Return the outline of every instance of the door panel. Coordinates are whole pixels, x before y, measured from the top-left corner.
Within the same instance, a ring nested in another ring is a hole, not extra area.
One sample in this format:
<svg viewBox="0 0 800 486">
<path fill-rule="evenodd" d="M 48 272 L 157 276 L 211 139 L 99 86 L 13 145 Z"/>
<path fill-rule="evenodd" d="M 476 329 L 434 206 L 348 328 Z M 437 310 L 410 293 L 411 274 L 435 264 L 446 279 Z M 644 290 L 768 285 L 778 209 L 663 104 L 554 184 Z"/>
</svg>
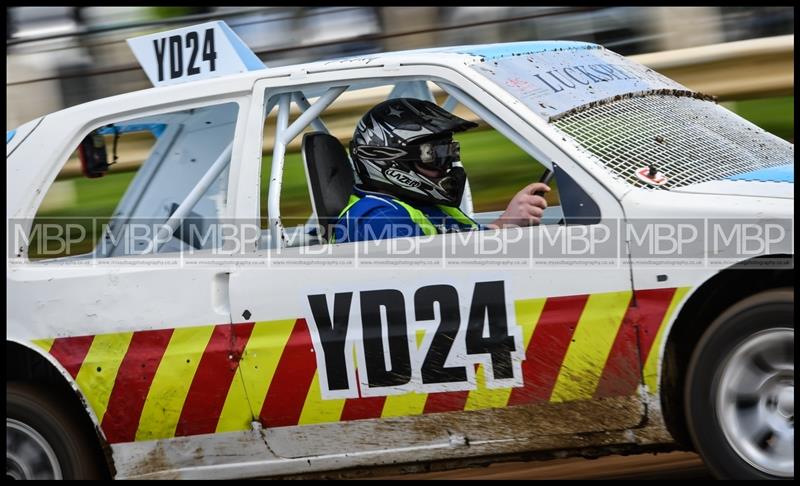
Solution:
<svg viewBox="0 0 800 486">
<path fill-rule="evenodd" d="M 519 231 L 503 230 L 496 239 L 509 246 L 510 263 L 490 262 L 486 248 L 474 241 L 489 232 L 456 233 L 417 240 L 416 265 L 398 264 L 392 256 L 415 246 L 407 239 L 355 244 L 319 245 L 256 251 L 248 257 L 264 259 L 264 265 L 239 266 L 230 276 L 231 313 L 235 322 L 254 321 L 262 337 L 247 344 L 240 365 L 253 415 L 262 423 L 270 449 L 280 456 L 294 458 L 365 451 L 415 450 L 414 459 L 441 457 L 430 451 L 480 442 L 496 444 L 497 453 L 518 447 L 551 448 L 573 442 L 563 440 L 581 433 L 631 429 L 640 425 L 646 411 L 639 394 L 642 363 L 664 319 L 659 315 L 670 303 L 669 295 L 633 295 L 624 241 L 612 240 L 607 251 L 612 263 L 588 266 L 568 261 L 562 266 L 546 264 L 564 256 L 571 240 L 604 224 L 613 232 L 624 218 L 618 200 L 528 123 L 472 82 L 444 68 L 405 66 L 394 75 L 440 76 L 474 99 L 475 108 L 483 106 L 493 126 L 511 140 L 525 142 L 524 151 L 534 159 L 555 163 L 589 199 L 576 202 L 596 204 L 591 224 L 537 226 Z M 244 179 L 241 192 L 258 201 L 258 185 Z M 389 76 L 385 72 L 364 70 L 362 76 Z M 257 214 L 257 205 L 240 209 L 243 214 Z M 280 81 L 263 81 L 267 93 Z M 270 195 L 279 189 L 271 184 Z"/>
<path fill-rule="evenodd" d="M 247 402 L 228 402 L 228 396 L 244 395 L 242 379 L 237 377 L 238 359 L 249 334 L 247 326 L 232 326 L 227 304 L 221 309 L 211 297 L 219 284 L 215 270 L 182 269 L 115 271 L 112 286 L 107 271 L 65 268 L 48 270 L 48 280 L 33 279 L 34 270 L 14 270 L 10 277 L 15 281 L 8 294 L 21 306 L 35 305 L 34 300 L 51 301 L 61 295 L 73 295 L 69 301 L 62 301 L 60 306 L 40 306 L 40 312 L 27 317 L 31 340 L 60 363 L 75 380 L 111 443 L 147 440 L 210 433 L 221 430 L 248 430 L 252 417 Z M 70 289 L 81 288 L 80 294 Z"/>
<path fill-rule="evenodd" d="M 375 268 L 352 267 L 345 270 L 314 266 L 314 271 L 275 265 L 270 268 L 247 268 L 231 274 L 231 307 L 233 315 L 251 314 L 265 337 L 247 344 L 240 369 L 249 388 L 254 416 L 258 416 L 276 453 L 287 458 L 350 451 L 447 444 L 457 431 L 472 440 L 498 440 L 527 433 L 542 436 L 637 427 L 645 411 L 638 397 L 642 362 L 662 321 L 674 290 L 638 292 L 634 303 L 627 267 L 596 268 L 582 279 L 571 269 L 541 267 L 500 270 L 484 265 L 482 269 L 449 267 Z M 450 234 L 419 242 L 424 254 L 441 254 Z M 330 258 L 350 258 L 357 244 L 332 245 Z M 542 236 L 543 228 L 534 227 L 516 244 L 527 246 Z M 303 260 L 303 248 L 281 249 L 281 258 Z M 504 319 L 507 332 L 493 333 L 492 319 Z M 591 413 L 592 420 L 576 418 L 597 409 L 602 415 Z M 263 250 L 259 255 L 275 259 L 275 255 Z M 470 320 L 475 327 L 468 339 Z M 255 365 L 257 359 L 270 365 Z"/>
</svg>

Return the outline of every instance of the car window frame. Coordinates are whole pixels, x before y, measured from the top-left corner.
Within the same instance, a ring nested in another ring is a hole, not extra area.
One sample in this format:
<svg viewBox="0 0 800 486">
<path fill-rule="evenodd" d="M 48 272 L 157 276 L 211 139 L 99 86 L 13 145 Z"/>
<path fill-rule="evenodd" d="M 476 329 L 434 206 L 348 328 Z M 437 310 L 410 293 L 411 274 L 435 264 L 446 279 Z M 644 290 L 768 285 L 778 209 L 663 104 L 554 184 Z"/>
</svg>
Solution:
<svg viewBox="0 0 800 486">
<path fill-rule="evenodd" d="M 238 199 L 228 203 L 234 205 L 237 218 L 257 224 L 260 219 L 260 210 L 261 156 L 266 116 L 267 101 L 275 95 L 313 88 L 322 92 L 328 89 L 346 84 L 351 85 L 369 79 L 386 78 L 385 85 L 391 84 L 390 78 L 424 78 L 439 85 L 435 79 L 456 88 L 490 113 L 515 135 L 510 136 L 479 113 L 476 114 L 534 159 L 551 169 L 554 162 L 567 173 L 597 204 L 600 209 L 600 220 L 610 217 L 622 220 L 624 214 L 619 199 L 594 175 L 585 170 L 582 164 L 577 161 L 575 155 L 553 141 L 555 131 L 541 128 L 548 124 L 519 103 L 508 102 L 498 87 L 492 87 L 489 80 L 469 78 L 471 68 L 435 63 L 412 62 L 345 69 L 310 72 L 304 70 L 297 74 L 259 78 L 254 84 L 244 159 L 260 163 L 242 166 L 242 172 L 238 180 L 240 187 L 236 192 Z M 253 253 L 260 250 L 258 241 L 244 241 L 245 253 Z M 272 235 L 280 240 L 280 233 Z M 269 191 L 273 190 L 271 180 Z M 465 105 L 474 112 L 471 106 Z"/>
<path fill-rule="evenodd" d="M 32 217 L 24 229 L 25 237 L 30 239 L 31 227 L 46 195 L 56 181 L 58 175 L 64 167 L 82 139 L 93 131 L 109 124 L 182 111 L 232 103 L 237 105 L 236 125 L 232 141 L 232 152 L 228 166 L 228 180 L 226 195 L 228 201 L 233 200 L 240 185 L 233 179 L 233 172 L 243 163 L 241 155 L 244 139 L 244 129 L 248 121 L 249 110 L 252 105 L 250 92 L 243 93 L 224 93 L 214 96 L 185 100 L 175 104 L 153 103 L 135 110 L 126 111 L 122 113 L 107 111 L 88 118 L 81 124 L 79 129 L 63 140 L 62 149 L 49 164 L 50 170 L 48 176 L 41 184 L 41 196 L 30 206 L 29 211 Z M 29 243 L 24 250 L 21 263 L 41 265 L 57 265 L 63 258 L 51 258 L 31 261 L 29 257 Z M 100 257 L 106 260 L 152 257 L 152 254 L 135 254 L 131 255 Z M 230 204 L 226 204 L 221 220 L 233 217 L 233 209 Z M 91 252 L 72 256 L 66 258 L 82 256 L 96 258 L 97 244 Z M 113 213 L 128 194 L 129 186 L 121 196 Z M 215 250 L 201 250 L 208 252 Z M 154 145 L 158 143 L 158 138 Z"/>
</svg>

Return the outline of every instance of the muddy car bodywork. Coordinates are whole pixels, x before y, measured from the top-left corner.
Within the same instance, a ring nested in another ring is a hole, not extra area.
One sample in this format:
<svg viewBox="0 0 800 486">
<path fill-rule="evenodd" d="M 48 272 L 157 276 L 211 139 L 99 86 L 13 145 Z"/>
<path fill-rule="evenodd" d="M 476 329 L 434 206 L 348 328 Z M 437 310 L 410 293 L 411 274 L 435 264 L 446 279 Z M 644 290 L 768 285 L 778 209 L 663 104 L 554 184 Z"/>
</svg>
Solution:
<svg viewBox="0 0 800 486">
<path fill-rule="evenodd" d="M 239 478 L 328 472 L 352 468 L 519 455 L 533 451 L 632 450 L 689 443 L 681 406 L 687 358 L 703 331 L 722 310 L 750 293 L 786 283 L 793 270 L 750 271 L 748 289 L 730 290 L 742 276 L 731 268 L 742 262 L 793 254 L 790 238 L 754 256 L 744 257 L 729 249 L 727 267 L 656 267 L 640 263 L 652 255 L 647 245 L 623 244 L 622 266 L 595 269 L 580 276 L 559 269 L 451 269 L 429 273 L 399 268 L 390 275 L 362 268 L 344 272 L 322 267 L 312 273 L 280 268 L 248 270 L 232 265 L 191 268 L 76 266 L 28 262 L 26 248 L 9 248 L 7 346 L 17 363 L 42 361 L 75 391 L 108 454 L 116 478 Z M 30 221 L 68 153 L 87 133 L 120 117 L 148 117 L 176 109 L 195 110 L 212 102 L 236 104 L 224 218 L 258 218 L 258 183 L 264 108 L 273 98 L 284 111 L 298 90 L 306 97 L 335 98 L 343 86 L 430 78 L 528 152 L 556 168 L 591 199 L 595 213 L 577 215 L 625 225 L 654 218 L 677 221 L 700 218 L 792 220 L 793 183 L 772 175 L 735 176 L 755 171 L 736 166 L 659 188 L 634 174 L 646 161 L 615 165 L 608 151 L 581 139 L 594 114 L 623 104 L 664 100 L 681 108 L 723 110 L 710 100 L 594 44 L 535 42 L 409 51 L 262 70 L 177 86 L 166 86 L 92 102 L 51 114 L 18 129 L 7 146 L 7 219 Z M 278 206 L 283 152 L 275 150 L 269 200 L 271 224 L 263 244 L 252 243 L 249 254 L 264 257 L 287 241 Z M 381 308 L 397 311 L 398 330 L 392 341 L 373 338 L 369 316 L 380 316 Z M 328 341 L 324 330 L 335 328 L 339 310 L 352 321 L 343 341 Z M 482 342 L 474 331 L 485 319 L 504 344 Z M 794 149 L 748 124 L 783 157 Z M 679 160 L 670 174 L 668 164 L 655 169 L 678 181 L 691 170 Z M 453 348 L 441 345 L 439 324 L 451 317 Z M 285 145 L 303 129 L 284 122 Z M 422 244 L 435 253 L 444 243 L 444 235 Z M 352 254 L 352 243 L 332 249 L 334 257 Z M 464 347 L 470 331 L 483 353 Z M 388 356 L 383 368 L 369 361 L 375 354 Z M 451 378 L 425 380 L 426 369 Z M 538 236 L 534 228 L 522 236 L 525 245 Z M 684 139 L 667 132 L 663 134 L 669 144 Z M 301 249 L 288 247 L 289 256 L 302 257 Z M 394 378 L 406 366 L 408 377 Z"/>
</svg>

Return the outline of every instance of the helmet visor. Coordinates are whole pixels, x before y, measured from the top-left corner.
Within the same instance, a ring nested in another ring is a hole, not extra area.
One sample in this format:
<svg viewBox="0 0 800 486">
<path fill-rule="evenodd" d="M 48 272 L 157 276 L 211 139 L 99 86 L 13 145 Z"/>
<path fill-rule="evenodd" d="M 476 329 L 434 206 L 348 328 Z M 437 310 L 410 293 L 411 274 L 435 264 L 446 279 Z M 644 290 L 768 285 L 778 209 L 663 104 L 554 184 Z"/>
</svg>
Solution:
<svg viewBox="0 0 800 486">
<path fill-rule="evenodd" d="M 430 143 L 424 143 L 417 145 L 411 145 L 402 148 L 377 146 L 371 145 L 353 146 L 354 155 L 370 160 L 395 160 L 399 162 L 417 163 L 440 169 L 447 169 L 455 162 L 461 160 L 461 147 L 454 139 L 442 142 Z"/>
<path fill-rule="evenodd" d="M 417 146 L 409 147 L 410 155 L 417 156 L 416 162 L 439 169 L 445 169 L 450 167 L 452 163 L 460 160 L 460 144 L 456 141 L 450 141 L 442 143 L 424 143 Z M 414 155 L 414 149 L 418 149 L 418 153 Z"/>
<path fill-rule="evenodd" d="M 452 139 L 447 141 L 429 142 L 400 148 L 384 146 L 353 146 L 354 155 L 370 160 L 391 161 L 405 162 L 410 164 L 417 163 L 437 169 L 447 169 L 455 162 L 460 160 L 460 144 Z"/>
</svg>

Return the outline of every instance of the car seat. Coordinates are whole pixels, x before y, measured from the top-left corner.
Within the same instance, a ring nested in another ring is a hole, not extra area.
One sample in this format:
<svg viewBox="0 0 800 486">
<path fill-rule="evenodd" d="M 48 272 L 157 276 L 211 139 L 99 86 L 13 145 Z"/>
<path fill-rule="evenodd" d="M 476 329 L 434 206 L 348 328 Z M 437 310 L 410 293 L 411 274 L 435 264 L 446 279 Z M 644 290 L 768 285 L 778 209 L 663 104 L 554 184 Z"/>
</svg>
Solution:
<svg viewBox="0 0 800 486">
<path fill-rule="evenodd" d="M 304 135 L 302 141 L 302 154 L 311 191 L 312 204 L 316 215 L 320 238 L 324 241 L 328 241 L 340 213 L 348 203 L 354 184 L 354 176 L 353 169 L 345 149 L 337 138 L 329 134 L 321 132 L 309 132 Z"/>
</svg>

